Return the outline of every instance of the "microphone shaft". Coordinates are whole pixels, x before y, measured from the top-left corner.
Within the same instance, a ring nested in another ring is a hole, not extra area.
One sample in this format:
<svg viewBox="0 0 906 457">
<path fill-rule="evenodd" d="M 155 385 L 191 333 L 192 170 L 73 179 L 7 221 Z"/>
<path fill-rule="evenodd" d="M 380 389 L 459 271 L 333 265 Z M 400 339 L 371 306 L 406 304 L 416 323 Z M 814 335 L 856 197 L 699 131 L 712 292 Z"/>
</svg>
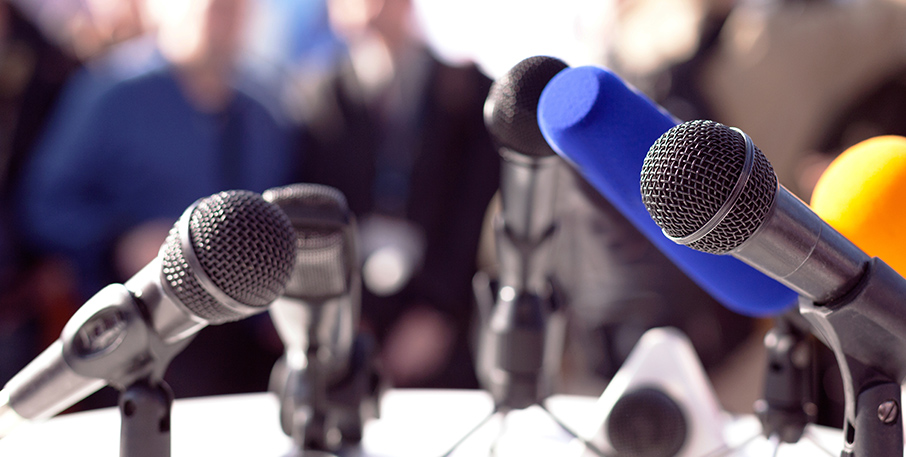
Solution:
<svg viewBox="0 0 906 457">
<path fill-rule="evenodd" d="M 152 330 L 164 344 L 175 344 L 195 334 L 208 325 L 204 319 L 190 312 L 186 307 L 176 303 L 165 291 L 171 287 L 161 280 L 161 260 L 158 256 L 123 284 L 129 292 L 131 298 L 143 304 L 144 311 L 148 314 L 148 322 Z"/>
<path fill-rule="evenodd" d="M 502 147 L 501 152 L 504 159 L 502 170 L 501 208 L 502 226 L 498 220 L 497 234 L 500 287 L 511 287 L 518 291 L 525 291 L 546 295 L 548 286 L 550 239 L 554 229 L 554 214 L 556 181 L 561 160 L 558 156 L 528 157 Z"/>
<path fill-rule="evenodd" d="M 870 259 L 867 255 L 816 215 L 794 195 L 778 184 L 773 203 L 762 226 L 744 243 L 729 253 L 814 302 L 824 304 L 839 298 L 855 286 L 864 274 Z"/>
<path fill-rule="evenodd" d="M 838 354 L 844 354 L 880 371 L 901 384 L 906 378 L 906 309 L 903 305 L 903 299 L 906 295 L 906 280 L 880 259 L 872 258 L 867 266 L 867 271 L 862 280 L 850 293 L 838 300 L 838 304 L 823 306 L 804 299 L 800 299 L 800 312 L 812 325 L 828 346 Z"/>
<path fill-rule="evenodd" d="M 501 153 L 504 160 L 501 181 L 504 185 L 501 194 L 501 204 L 504 209 L 504 220 L 509 231 L 518 238 L 528 241 L 536 241 L 548 232 L 553 220 L 556 181 L 558 166 L 561 160 L 558 156 L 536 157 L 526 156 L 501 147 Z"/>
<path fill-rule="evenodd" d="M 39 420 L 54 416 L 71 405 L 102 388 L 107 383 L 102 379 L 93 379 L 81 376 L 73 371 L 61 356 L 63 352 L 63 342 L 59 338 L 6 384 L 0 394 L 6 400 L 5 409 L 0 417 L 0 423 L 4 422 L 4 417 L 15 415 L 28 420 Z"/>
</svg>

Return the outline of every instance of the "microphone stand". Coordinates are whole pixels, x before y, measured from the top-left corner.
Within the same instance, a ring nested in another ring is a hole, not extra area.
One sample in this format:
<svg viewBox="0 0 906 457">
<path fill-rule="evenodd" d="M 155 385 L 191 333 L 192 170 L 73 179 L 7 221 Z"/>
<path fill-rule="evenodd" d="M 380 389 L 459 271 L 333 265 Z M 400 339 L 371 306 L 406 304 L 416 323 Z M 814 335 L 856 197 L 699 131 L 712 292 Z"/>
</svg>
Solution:
<svg viewBox="0 0 906 457">
<path fill-rule="evenodd" d="M 799 309 L 835 355 L 842 377 L 845 398 L 844 443 L 841 457 L 901 456 L 904 452 L 904 436 L 902 416 L 900 380 L 906 378 L 906 312 L 901 304 L 906 294 L 906 283 L 901 276 L 879 259 L 873 257 L 861 280 L 847 296 L 828 304 L 817 304 L 805 298 L 800 298 Z"/>
<path fill-rule="evenodd" d="M 596 455 L 604 457 L 604 453 L 558 418 L 546 407 L 545 402 L 552 392 L 552 380 L 559 368 L 565 333 L 565 312 L 557 285 L 550 277 L 537 276 L 538 266 L 544 265 L 551 246 L 556 227 L 552 225 L 538 240 L 526 241 L 507 231 L 501 217 L 497 218 L 495 227 L 498 245 L 498 254 L 502 264 L 520 266 L 511 270 L 521 273 L 519 280 L 507 282 L 524 285 L 523 287 L 501 286 L 500 281 L 492 281 L 486 272 L 478 272 L 473 279 L 473 290 L 483 329 L 488 329 L 487 333 L 483 332 L 478 361 L 479 377 L 494 399 L 494 409 L 490 414 L 451 447 L 443 456 L 448 457 L 464 442 L 495 416 L 500 415 L 504 418 L 511 411 L 537 405 L 564 431 L 581 442 Z M 537 287 L 539 277 L 543 277 L 544 287 Z M 492 445 L 490 455 L 495 455 L 496 440 Z M 530 283 L 536 287 L 525 287 Z M 525 289 L 539 290 L 534 292 Z"/>
<path fill-rule="evenodd" d="M 120 391 L 119 402 L 119 409 L 121 418 L 120 457 L 167 457 L 171 455 L 170 415 L 174 394 L 166 382 L 162 380 L 155 382 L 148 378 L 143 378 L 133 383 Z"/>
<path fill-rule="evenodd" d="M 120 391 L 119 406 L 121 417 L 120 457 L 167 457 L 171 456 L 170 415 L 174 394 L 163 378 L 170 361 L 194 339 L 195 334 L 170 343 L 153 330 L 153 323 L 148 321 L 150 312 L 144 303 L 141 294 L 135 294 L 123 284 L 112 284 L 101 290 L 78 311 L 64 328 L 61 337 L 63 343 L 63 358 L 73 371 L 84 377 L 105 380 Z"/>
<path fill-rule="evenodd" d="M 354 445 L 361 441 L 366 417 L 379 416 L 379 397 L 382 389 L 379 372 L 376 366 L 376 344 L 368 334 L 360 333 L 355 339 L 349 359 L 349 366 L 344 377 L 329 381 L 326 368 L 318 357 L 319 345 L 313 344 L 307 348 L 307 366 L 303 369 L 291 369 L 286 366 L 286 361 L 281 358 L 274 370 L 271 389 L 278 397 L 281 407 L 281 424 L 285 433 L 291 437 L 299 452 L 312 451 L 337 452 L 343 445 Z M 371 405 L 373 411 L 365 411 L 363 405 Z"/>
<path fill-rule="evenodd" d="M 778 442 L 795 443 L 801 439 L 807 425 L 814 422 L 816 417 L 816 373 L 817 339 L 807 330 L 808 322 L 798 322 L 803 320 L 797 309 L 777 317 L 774 322 L 774 327 L 765 335 L 764 344 L 767 351 L 767 366 L 762 398 L 755 402 L 755 412 L 761 422 L 763 435 L 768 438 L 777 438 Z"/>
</svg>

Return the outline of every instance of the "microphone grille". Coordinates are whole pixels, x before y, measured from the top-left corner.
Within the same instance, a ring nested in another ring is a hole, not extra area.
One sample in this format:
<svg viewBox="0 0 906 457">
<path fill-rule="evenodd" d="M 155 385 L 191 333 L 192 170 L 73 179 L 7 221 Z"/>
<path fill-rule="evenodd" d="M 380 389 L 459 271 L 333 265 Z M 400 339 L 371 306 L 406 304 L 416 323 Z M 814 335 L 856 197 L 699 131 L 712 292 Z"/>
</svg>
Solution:
<svg viewBox="0 0 906 457">
<path fill-rule="evenodd" d="M 307 300 L 325 299 L 345 294 L 349 286 L 349 279 L 355 266 L 354 233 L 354 222 L 344 195 L 337 189 L 329 186 L 316 184 L 295 184 L 265 191 L 263 195 L 264 199 L 279 206 L 288 216 L 296 233 L 297 246 L 294 270 L 286 287 L 285 296 Z"/>
<path fill-rule="evenodd" d="M 522 60 L 492 84 L 484 109 L 485 124 L 489 132 L 499 146 L 507 148 L 519 153 L 535 157 L 544 157 L 556 154 L 544 138 L 537 121 L 537 108 L 542 91 L 550 80 L 568 65 L 558 59 L 546 56 L 535 56 Z"/>
<path fill-rule="evenodd" d="M 173 226 L 166 241 L 162 263 L 163 276 L 180 301 L 192 312 L 212 324 L 234 321 L 263 310 L 282 293 L 292 271 L 295 249 L 295 235 L 287 216 L 277 207 L 267 202 L 257 193 L 246 191 L 225 191 L 200 200 L 189 215 L 188 234 L 195 257 L 201 266 L 202 271 L 220 291 L 241 304 L 248 306 L 250 310 L 236 310 L 220 302 L 203 288 L 189 264 L 183 251 L 179 222 Z"/>
<path fill-rule="evenodd" d="M 682 407 L 671 397 L 660 389 L 652 387 L 644 387 L 624 394 L 613 406 L 606 427 L 607 436 L 618 455 L 645 457 L 667 457 L 677 455 L 687 441 L 690 427 Z"/>
<path fill-rule="evenodd" d="M 729 199 L 744 169 L 746 157 L 746 141 L 743 135 L 718 122 L 695 120 L 675 126 L 662 135 L 651 147 L 643 163 L 641 178 L 642 200 L 652 218 L 671 238 L 682 238 L 691 235 L 709 223 Z M 686 245 L 696 250 L 717 254 L 722 254 L 734 249 L 746 241 L 762 223 L 772 203 L 777 186 L 777 178 L 768 160 L 757 147 L 753 147 L 754 159 L 751 175 L 726 216 L 708 233 Z"/>
</svg>

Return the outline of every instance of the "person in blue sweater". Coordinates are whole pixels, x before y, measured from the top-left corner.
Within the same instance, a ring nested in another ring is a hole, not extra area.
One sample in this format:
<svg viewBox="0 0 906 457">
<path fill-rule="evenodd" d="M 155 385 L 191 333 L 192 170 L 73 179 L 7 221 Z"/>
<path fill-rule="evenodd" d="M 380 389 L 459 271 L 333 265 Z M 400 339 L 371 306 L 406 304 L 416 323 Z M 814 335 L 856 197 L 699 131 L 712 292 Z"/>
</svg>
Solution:
<svg viewBox="0 0 906 457">
<path fill-rule="evenodd" d="M 94 95 L 67 94 L 81 102 L 61 103 L 56 125 L 41 141 L 25 171 L 20 184 L 18 212 L 26 237 L 40 250 L 68 257 L 76 267 L 83 295 L 89 296 L 110 282 L 124 280 L 155 256 L 168 228 L 194 200 L 227 189 L 246 189 L 260 192 L 268 188 L 293 182 L 290 126 L 274 111 L 237 83 L 235 60 L 239 44 L 239 27 L 246 0 L 193 0 L 183 19 L 162 23 L 158 36 L 159 58 L 152 51 L 143 67 L 126 72 L 122 78 L 111 73 L 106 84 L 82 85 Z M 186 37 L 185 21 L 196 21 L 196 35 Z M 127 249 L 146 244 L 147 248 Z M 148 243 L 137 243 L 137 236 Z"/>
<path fill-rule="evenodd" d="M 48 130 L 25 169 L 17 192 L 17 219 L 24 238 L 43 255 L 64 258 L 73 266 L 83 301 L 107 284 L 126 280 L 156 256 L 169 228 L 186 208 L 198 199 L 227 189 L 245 189 L 258 192 L 295 181 L 295 151 L 292 145 L 292 130 L 275 109 L 259 99 L 236 71 L 243 18 L 247 16 L 248 0 L 192 0 L 180 6 L 181 15 L 171 15 L 159 24 L 155 42 L 156 49 L 142 65 L 109 77 L 101 85 L 87 84 L 92 95 L 74 98 L 80 102 L 59 105 L 65 111 L 56 116 L 61 125 Z M 280 347 L 271 347 L 260 338 L 262 318 L 207 328 L 171 365 L 167 377 L 177 397 L 266 390 L 268 371 L 280 353 Z"/>
</svg>

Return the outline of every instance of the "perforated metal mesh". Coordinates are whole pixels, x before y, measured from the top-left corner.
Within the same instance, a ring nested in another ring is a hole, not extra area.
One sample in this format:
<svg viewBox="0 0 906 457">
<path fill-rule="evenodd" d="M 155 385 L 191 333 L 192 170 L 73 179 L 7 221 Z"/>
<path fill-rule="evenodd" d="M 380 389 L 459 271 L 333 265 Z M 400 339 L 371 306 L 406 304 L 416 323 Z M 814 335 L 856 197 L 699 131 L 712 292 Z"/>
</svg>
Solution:
<svg viewBox="0 0 906 457">
<path fill-rule="evenodd" d="M 295 235 L 287 216 L 277 207 L 265 201 L 259 194 L 246 191 L 227 191 L 200 200 L 189 216 L 189 234 L 193 251 L 203 271 L 220 291 L 249 308 L 240 310 L 230 308 L 213 297 L 199 283 L 187 260 L 182 248 L 178 222 L 171 230 L 166 242 L 162 264 L 163 276 L 181 302 L 192 312 L 212 324 L 234 321 L 263 310 L 282 293 L 292 270 L 295 253 Z"/>
<path fill-rule="evenodd" d="M 726 126 L 712 121 L 689 121 L 671 129 L 660 137 L 651 147 L 644 161 L 641 176 L 642 200 L 655 222 L 671 237 L 680 238 L 690 235 L 706 225 L 729 198 L 743 170 L 747 145 L 742 135 Z M 751 176 L 727 215 L 715 228 L 698 240 L 687 244 L 691 248 L 705 252 L 721 254 L 736 248 L 748 239 L 762 223 L 772 203 L 777 187 L 777 179 L 771 165 L 756 146 Z"/>
<path fill-rule="evenodd" d="M 285 296 L 307 300 L 325 299 L 347 293 L 350 274 L 355 264 L 353 221 L 343 194 L 333 187 L 313 184 L 296 184 L 266 191 L 263 195 L 265 199 L 277 205 L 289 216 L 297 235 L 297 246 L 295 268 L 286 288 Z"/>
<path fill-rule="evenodd" d="M 653 457 L 674 457 L 686 442 L 689 429 L 685 415 L 681 407 L 669 396 L 659 389 L 652 387 L 646 387 L 624 394 L 613 407 L 609 417 L 606 432 L 618 456 Z"/>
<path fill-rule="evenodd" d="M 537 109 L 540 96 L 547 83 L 558 73 L 568 67 L 565 63 L 553 57 L 535 56 L 526 59 L 518 63 L 509 71 L 495 81 L 490 90 L 484 109 L 484 115 L 486 127 L 498 145 L 529 156 L 542 157 L 556 154 L 544 139 L 537 123 Z"/>
</svg>

